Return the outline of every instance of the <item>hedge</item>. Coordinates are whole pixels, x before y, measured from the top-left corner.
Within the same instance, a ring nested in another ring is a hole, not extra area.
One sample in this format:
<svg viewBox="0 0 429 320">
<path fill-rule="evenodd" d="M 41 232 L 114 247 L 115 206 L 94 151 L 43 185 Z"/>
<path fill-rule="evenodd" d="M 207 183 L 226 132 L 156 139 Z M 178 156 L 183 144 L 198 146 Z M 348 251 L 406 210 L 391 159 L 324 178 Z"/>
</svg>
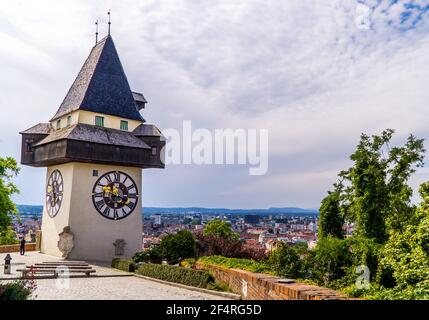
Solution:
<svg viewBox="0 0 429 320">
<path fill-rule="evenodd" d="M 112 265 L 111 263 L 112 268 L 115 268 L 123 271 L 130 272 L 134 272 L 135 270 L 135 266 L 133 260 L 129 260 L 125 259 L 116 258 L 112 260 Z"/>
<path fill-rule="evenodd" d="M 209 284 L 212 284 L 214 281 L 213 277 L 206 271 L 201 270 L 197 270 L 168 265 L 156 264 L 148 263 L 144 263 L 136 270 L 136 274 L 159 279 L 171 282 L 180 283 L 185 285 L 203 288 L 208 288 Z"/>
</svg>

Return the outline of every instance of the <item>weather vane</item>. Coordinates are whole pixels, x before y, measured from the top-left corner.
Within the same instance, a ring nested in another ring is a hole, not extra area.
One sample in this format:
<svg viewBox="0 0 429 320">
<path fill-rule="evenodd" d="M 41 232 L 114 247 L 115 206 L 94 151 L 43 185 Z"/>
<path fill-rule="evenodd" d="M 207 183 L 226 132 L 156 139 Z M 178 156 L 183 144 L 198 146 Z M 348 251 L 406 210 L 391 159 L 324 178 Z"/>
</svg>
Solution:
<svg viewBox="0 0 429 320">
<path fill-rule="evenodd" d="M 98 30 L 98 19 L 95 23 L 96 27 L 96 34 L 95 32 L 96 37 L 95 44 L 97 44 L 98 40 L 98 33 L 99 35 Z"/>
<path fill-rule="evenodd" d="M 109 18 L 108 23 L 108 35 L 110 35 L 110 30 L 111 22 L 110 17 L 111 19 L 111 13 L 109 9 L 108 13 L 107 13 Z"/>
</svg>

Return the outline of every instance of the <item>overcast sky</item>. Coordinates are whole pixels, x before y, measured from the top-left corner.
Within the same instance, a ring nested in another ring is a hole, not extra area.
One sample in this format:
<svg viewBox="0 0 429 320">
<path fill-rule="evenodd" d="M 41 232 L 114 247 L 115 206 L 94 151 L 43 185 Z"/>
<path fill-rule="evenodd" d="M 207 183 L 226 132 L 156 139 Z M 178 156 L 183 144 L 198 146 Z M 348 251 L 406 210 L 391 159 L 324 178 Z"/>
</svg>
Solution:
<svg viewBox="0 0 429 320">
<path fill-rule="evenodd" d="M 350 157 L 362 131 L 373 135 L 386 128 L 396 129 L 395 142 L 402 143 L 410 133 L 429 139 L 429 1 L 281 0 L 232 0 L 58 1 L 0 1 L 0 156 L 20 157 L 20 132 L 39 122 L 46 122 L 53 116 L 94 44 L 94 21 L 99 18 L 101 38 L 107 31 L 107 10 L 112 9 L 112 35 L 132 89 L 144 93 L 149 102 L 142 114 L 149 123 L 155 123 L 160 129 L 171 128 L 181 129 L 183 120 L 191 120 L 193 128 L 269 128 L 269 170 L 265 176 L 249 176 L 247 166 L 214 166 L 174 165 L 162 170 L 146 170 L 143 179 L 143 203 L 147 206 L 192 206 L 246 208 L 261 208 L 275 206 L 297 206 L 316 209 L 335 179 L 337 172 L 348 167 Z M 46 169 L 24 167 L 16 181 L 21 191 L 15 202 L 26 204 L 42 204 Z M 429 179 L 429 171 L 423 167 L 412 180 L 413 187 Z"/>
</svg>

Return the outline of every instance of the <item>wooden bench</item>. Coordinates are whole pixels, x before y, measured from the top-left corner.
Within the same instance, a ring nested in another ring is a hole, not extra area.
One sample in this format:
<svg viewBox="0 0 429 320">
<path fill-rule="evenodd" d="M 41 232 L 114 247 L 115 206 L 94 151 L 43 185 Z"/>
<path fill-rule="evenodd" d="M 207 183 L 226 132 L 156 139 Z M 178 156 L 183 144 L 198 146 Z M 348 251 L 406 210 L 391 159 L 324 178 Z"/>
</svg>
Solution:
<svg viewBox="0 0 429 320">
<path fill-rule="evenodd" d="M 22 277 L 25 278 L 30 274 L 35 274 L 39 275 L 40 274 L 44 274 L 51 275 L 56 278 L 64 271 L 65 274 L 76 273 L 84 273 L 87 277 L 91 274 L 96 272 L 96 270 L 92 269 L 67 269 L 63 268 L 47 269 L 43 269 L 27 267 L 26 269 L 19 269 L 16 271 L 21 272 L 22 272 Z"/>
<path fill-rule="evenodd" d="M 40 267 L 44 266 L 49 267 L 89 267 L 89 264 L 78 264 L 74 263 L 70 264 L 64 263 L 36 263 L 32 266 Z"/>
<path fill-rule="evenodd" d="M 57 265 L 74 266 L 87 266 L 90 264 L 83 262 L 69 262 L 66 261 L 62 262 L 51 262 L 35 263 L 38 265 Z"/>
<path fill-rule="evenodd" d="M 18 269 L 17 271 L 22 273 L 22 278 L 26 278 L 30 274 L 36 275 L 34 274 L 43 275 L 41 274 L 51 275 L 56 279 L 60 274 L 83 273 L 87 276 L 89 276 L 97 271 L 83 261 L 56 261 L 50 262 L 37 263 L 28 267 L 27 265 L 25 269 Z"/>
<path fill-rule="evenodd" d="M 51 265 L 40 265 L 36 264 L 32 266 L 27 266 L 25 267 L 29 269 L 33 267 L 35 269 L 72 269 L 92 269 L 92 267 L 88 265 L 89 266 L 73 266 L 57 265 L 59 266 Z"/>
</svg>

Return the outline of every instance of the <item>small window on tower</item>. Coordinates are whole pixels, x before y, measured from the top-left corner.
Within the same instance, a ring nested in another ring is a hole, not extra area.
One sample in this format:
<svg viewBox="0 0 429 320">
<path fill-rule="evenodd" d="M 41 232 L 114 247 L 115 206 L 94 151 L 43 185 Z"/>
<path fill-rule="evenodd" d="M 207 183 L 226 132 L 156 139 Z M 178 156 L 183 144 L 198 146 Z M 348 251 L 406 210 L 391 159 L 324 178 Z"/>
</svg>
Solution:
<svg viewBox="0 0 429 320">
<path fill-rule="evenodd" d="M 93 170 L 93 176 L 96 177 L 98 176 L 98 170 Z"/>
<path fill-rule="evenodd" d="M 32 142 L 27 142 L 26 145 L 26 151 L 28 152 L 32 152 Z"/>
<path fill-rule="evenodd" d="M 70 126 L 71 124 L 71 120 L 72 120 L 71 116 L 68 116 L 67 119 L 67 126 Z"/>
<path fill-rule="evenodd" d="M 61 119 L 60 119 L 58 120 L 57 120 L 56 124 L 56 128 L 57 130 L 61 129 Z"/>
<path fill-rule="evenodd" d="M 98 116 L 96 116 L 95 119 L 95 125 L 97 126 L 104 127 L 104 117 Z"/>
<path fill-rule="evenodd" d="M 128 131 L 128 121 L 122 120 L 120 122 L 120 129 L 126 131 Z"/>
<path fill-rule="evenodd" d="M 157 148 L 156 147 L 152 147 L 151 152 L 152 150 L 152 156 L 156 156 L 157 152 Z"/>
</svg>

